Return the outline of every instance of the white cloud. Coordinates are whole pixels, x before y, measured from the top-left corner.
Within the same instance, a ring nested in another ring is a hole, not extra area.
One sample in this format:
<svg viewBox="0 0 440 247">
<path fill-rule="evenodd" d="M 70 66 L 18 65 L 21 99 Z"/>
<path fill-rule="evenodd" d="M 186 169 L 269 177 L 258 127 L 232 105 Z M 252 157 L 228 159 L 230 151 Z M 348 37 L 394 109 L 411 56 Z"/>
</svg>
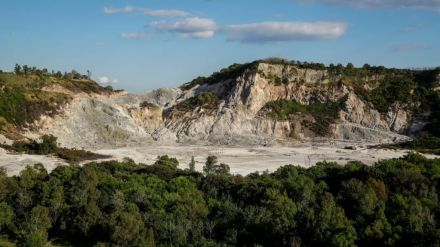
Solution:
<svg viewBox="0 0 440 247">
<path fill-rule="evenodd" d="M 343 5 L 347 5 L 356 7 L 367 8 L 411 8 L 426 9 L 430 9 L 436 11 L 440 11 L 440 0 L 299 0 L 305 2 L 318 2 L 334 4 Z"/>
<path fill-rule="evenodd" d="M 139 12 L 144 15 L 159 17 L 184 17 L 189 15 L 190 14 L 186 12 L 181 10 L 169 9 L 141 9 L 143 8 L 139 9 Z"/>
<path fill-rule="evenodd" d="M 98 82 L 102 84 L 106 84 L 110 82 L 110 80 L 107 76 L 103 76 L 98 78 Z"/>
<path fill-rule="evenodd" d="M 236 41 L 244 43 L 268 43 L 301 40 L 309 40 L 332 39 L 337 38 L 345 34 L 348 24 L 341 22 L 262 22 L 260 23 L 255 23 L 235 25 L 226 26 L 221 30 L 226 34 L 228 41 Z"/>
<path fill-rule="evenodd" d="M 217 25 L 215 21 L 211 19 L 200 18 L 196 17 L 192 17 L 190 18 L 186 18 L 172 23 L 164 21 L 157 22 L 153 22 L 151 25 L 159 31 L 164 31 L 173 33 L 177 33 L 180 37 L 185 38 L 195 38 L 200 39 L 205 38 L 209 38 L 213 37 L 217 28 Z"/>
<path fill-rule="evenodd" d="M 189 13 L 181 10 L 171 9 L 157 9 L 141 8 L 130 6 L 129 5 L 122 8 L 113 8 L 105 7 L 104 9 L 104 13 L 109 14 L 137 13 L 138 14 L 157 17 L 184 17 L 189 15 Z"/>
<path fill-rule="evenodd" d="M 101 84 L 114 84 L 118 82 L 118 80 L 116 79 L 111 79 L 107 76 L 102 76 L 98 78 L 98 82 Z"/>
<path fill-rule="evenodd" d="M 131 6 L 126 6 L 122 8 L 113 8 L 105 7 L 104 9 L 104 13 L 108 14 L 112 14 L 129 13 L 134 12 L 135 8 Z"/>
<path fill-rule="evenodd" d="M 142 40 L 147 38 L 151 36 L 151 33 L 147 32 L 129 32 L 125 33 L 121 33 L 120 36 L 122 39 L 133 40 Z"/>
</svg>

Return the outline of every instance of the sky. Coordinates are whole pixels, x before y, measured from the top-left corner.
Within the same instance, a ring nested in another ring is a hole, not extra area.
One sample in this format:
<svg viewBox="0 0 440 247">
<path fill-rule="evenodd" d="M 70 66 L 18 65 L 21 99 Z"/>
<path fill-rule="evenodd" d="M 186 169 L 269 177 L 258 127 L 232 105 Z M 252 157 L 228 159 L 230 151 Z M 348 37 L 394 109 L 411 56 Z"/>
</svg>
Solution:
<svg viewBox="0 0 440 247">
<path fill-rule="evenodd" d="M 77 70 L 83 73 L 90 70 L 94 79 L 100 83 L 133 92 L 140 92 L 161 87 L 174 87 L 189 81 L 198 76 L 206 76 L 234 63 L 243 63 L 270 57 L 280 57 L 284 59 L 326 63 L 352 63 L 357 66 L 365 64 L 404 68 L 440 67 L 440 0 L 137 0 L 0 0 L 0 70 L 11 71 L 16 63 L 63 71 Z"/>
</svg>

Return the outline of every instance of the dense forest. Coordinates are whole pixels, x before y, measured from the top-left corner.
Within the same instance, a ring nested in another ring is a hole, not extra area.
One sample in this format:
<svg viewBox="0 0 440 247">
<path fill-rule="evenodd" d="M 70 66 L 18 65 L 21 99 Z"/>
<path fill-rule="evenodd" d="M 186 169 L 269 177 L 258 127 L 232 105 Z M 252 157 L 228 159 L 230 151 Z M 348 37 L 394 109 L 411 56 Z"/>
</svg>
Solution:
<svg viewBox="0 0 440 247">
<path fill-rule="evenodd" d="M 283 166 L 274 172 L 254 173 L 247 176 L 231 175 L 227 165 L 218 163 L 215 156 L 208 157 L 202 173 L 194 171 L 194 163 L 189 164 L 189 169 L 179 169 L 177 160 L 166 156 L 159 157 L 156 163 L 151 165 L 136 164 L 129 159 L 119 162 L 90 163 L 83 166 L 60 166 L 49 174 L 41 164 L 26 168 L 19 176 L 7 177 L 4 171 L 0 173 L 0 245 L 13 246 L 47 246 L 48 241 L 53 246 L 440 246 L 440 211 L 439 200 L 440 178 L 440 160 L 426 158 L 413 152 L 400 159 L 383 160 L 370 167 L 358 162 L 351 162 L 344 166 L 333 163 L 322 162 L 308 168 L 291 165 Z"/>
</svg>

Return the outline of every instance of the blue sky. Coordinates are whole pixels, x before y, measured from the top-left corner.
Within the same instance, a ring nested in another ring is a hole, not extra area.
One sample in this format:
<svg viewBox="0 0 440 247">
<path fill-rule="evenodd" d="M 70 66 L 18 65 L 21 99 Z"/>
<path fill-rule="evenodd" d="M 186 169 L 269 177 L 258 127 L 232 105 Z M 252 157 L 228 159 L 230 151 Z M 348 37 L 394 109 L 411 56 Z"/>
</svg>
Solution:
<svg viewBox="0 0 440 247">
<path fill-rule="evenodd" d="M 95 79 L 104 83 L 133 92 L 139 92 L 156 88 L 177 86 L 200 75 L 207 75 L 233 63 L 241 63 L 274 56 L 297 60 L 330 63 L 344 63 L 351 62 L 359 66 L 365 63 L 397 67 L 440 67 L 440 0 L 434 0 L 235 0 L 79 0 L 71 1 L 49 0 L 2 0 L 0 6 L 0 69 L 11 71 L 15 63 L 24 64 L 58 70 L 91 70 Z"/>
</svg>

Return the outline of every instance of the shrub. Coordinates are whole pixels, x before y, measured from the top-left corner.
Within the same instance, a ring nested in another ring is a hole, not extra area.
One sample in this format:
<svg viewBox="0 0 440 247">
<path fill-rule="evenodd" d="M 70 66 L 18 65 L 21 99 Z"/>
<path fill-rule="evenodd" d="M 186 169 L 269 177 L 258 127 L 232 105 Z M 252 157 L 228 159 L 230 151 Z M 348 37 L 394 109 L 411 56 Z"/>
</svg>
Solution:
<svg viewBox="0 0 440 247">
<path fill-rule="evenodd" d="M 34 140 L 30 141 L 15 141 L 12 146 L 4 145 L 0 145 L 2 147 L 7 149 L 11 151 L 30 154 L 45 155 L 52 154 L 71 163 L 76 163 L 81 162 L 87 160 L 93 160 L 100 159 L 109 158 L 110 156 L 103 155 L 84 150 L 72 149 L 58 147 L 57 142 L 57 138 L 52 135 L 45 135 L 41 137 L 42 142 L 38 142 Z"/>
<path fill-rule="evenodd" d="M 192 88 L 197 85 L 209 84 L 213 84 L 231 79 L 231 80 L 235 80 L 236 78 L 240 76 L 247 71 L 252 72 L 250 73 L 255 73 L 258 66 L 258 62 L 251 62 L 253 63 L 239 64 L 234 64 L 226 68 L 221 69 L 219 72 L 214 73 L 208 77 L 199 77 L 185 84 L 180 88 L 187 90 Z"/>
<path fill-rule="evenodd" d="M 319 135 L 323 136 L 329 134 L 329 126 L 334 123 L 338 116 L 340 110 L 340 106 L 338 102 L 316 102 L 306 105 L 300 103 L 293 100 L 287 100 L 283 99 L 269 102 L 263 107 L 263 111 L 267 111 L 269 116 L 273 118 L 281 120 L 285 120 L 294 119 L 298 113 L 303 114 L 311 115 L 315 121 L 309 124 L 311 130 Z"/>
<path fill-rule="evenodd" d="M 186 100 L 181 102 L 175 106 L 173 107 L 180 111 L 189 111 L 199 107 L 207 109 L 215 109 L 218 105 L 220 102 L 219 98 L 214 94 L 211 92 L 206 92 L 197 95 Z"/>
</svg>

